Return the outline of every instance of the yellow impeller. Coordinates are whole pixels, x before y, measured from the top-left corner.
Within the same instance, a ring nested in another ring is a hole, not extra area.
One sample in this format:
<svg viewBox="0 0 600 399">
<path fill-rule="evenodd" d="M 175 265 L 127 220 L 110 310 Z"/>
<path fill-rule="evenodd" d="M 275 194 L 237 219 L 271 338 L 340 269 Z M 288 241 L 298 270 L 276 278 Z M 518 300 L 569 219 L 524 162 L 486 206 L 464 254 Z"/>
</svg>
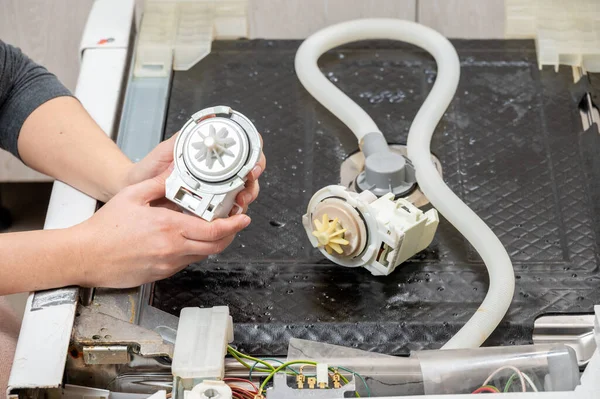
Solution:
<svg viewBox="0 0 600 399">
<path fill-rule="evenodd" d="M 328 215 L 324 214 L 322 218 L 322 221 L 314 220 L 314 224 L 317 229 L 311 233 L 318 239 L 319 245 L 317 246 L 326 248 L 327 253 L 332 254 L 334 250 L 338 255 L 343 253 L 342 245 L 348 245 L 350 241 L 344 240 L 343 235 L 346 229 L 342 229 L 338 221 L 338 217 L 331 221 L 330 222 Z"/>
</svg>

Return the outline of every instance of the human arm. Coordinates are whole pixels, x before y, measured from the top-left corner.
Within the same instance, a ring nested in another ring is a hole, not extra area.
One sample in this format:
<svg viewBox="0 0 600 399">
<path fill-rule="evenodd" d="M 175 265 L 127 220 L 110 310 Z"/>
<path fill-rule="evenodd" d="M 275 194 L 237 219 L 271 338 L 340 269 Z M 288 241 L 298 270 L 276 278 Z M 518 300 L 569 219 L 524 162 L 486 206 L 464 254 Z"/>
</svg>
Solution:
<svg viewBox="0 0 600 399">
<path fill-rule="evenodd" d="M 74 285 L 122 288 L 135 286 L 168 277 L 190 264 L 202 260 L 208 255 L 222 252 L 231 242 L 237 233 L 250 224 L 250 218 L 244 214 L 214 221 L 209 223 L 193 216 L 150 205 L 165 196 L 164 181 L 170 172 L 169 168 L 160 175 L 125 188 L 88 220 L 78 225 L 66 229 L 0 234 L 0 253 L 2 257 L 0 264 L 0 295 Z"/>
<path fill-rule="evenodd" d="M 76 100 L 50 75 L 35 64 L 14 62 L 7 69 L 0 53 L 0 145 L 23 159 L 29 165 L 104 201 L 119 193 L 88 221 L 68 229 L 4 234 L 0 235 L 0 295 L 70 285 L 121 287 L 138 285 L 171 275 L 190 263 L 204 259 L 208 255 L 221 252 L 250 221 L 243 215 L 208 223 L 197 218 L 154 206 L 164 198 L 164 179 L 172 160 L 173 140 L 163 143 L 153 153 L 136 165 L 131 164 L 110 139 L 104 134 Z M 250 193 L 249 201 L 240 202 L 245 206 L 255 198 L 258 191 L 257 178 L 265 164 L 263 155 L 259 169 L 252 172 L 246 189 L 238 198 Z M 151 199 L 147 195 L 149 185 L 153 187 Z"/>
</svg>

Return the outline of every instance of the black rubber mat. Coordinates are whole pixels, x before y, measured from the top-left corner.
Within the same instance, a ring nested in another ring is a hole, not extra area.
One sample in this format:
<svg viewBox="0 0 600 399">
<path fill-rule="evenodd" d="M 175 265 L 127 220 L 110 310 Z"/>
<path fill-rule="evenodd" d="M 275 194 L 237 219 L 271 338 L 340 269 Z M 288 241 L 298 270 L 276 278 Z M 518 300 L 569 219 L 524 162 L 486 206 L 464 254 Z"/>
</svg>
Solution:
<svg viewBox="0 0 600 399">
<path fill-rule="evenodd" d="M 245 351 L 256 354 L 285 355 L 289 337 L 312 339 L 393 354 L 405 354 L 415 349 L 440 347 L 469 319 L 485 296 L 489 279 L 484 265 L 462 236 L 443 219 L 433 244 L 387 277 L 375 277 L 363 269 L 348 269 L 331 264 L 309 245 L 300 220 L 313 193 L 321 187 L 338 182 L 340 162 L 358 146 L 351 132 L 304 91 L 294 74 L 293 60 L 299 41 L 243 41 L 215 43 L 211 54 L 191 70 L 174 74 L 166 131 L 175 132 L 197 110 L 216 104 L 227 104 L 251 118 L 264 136 L 268 167 L 261 181 L 261 195 L 250 211 L 253 223 L 227 251 L 155 285 L 154 306 L 177 315 L 182 307 L 229 305 L 235 324 L 235 342 Z M 573 80 L 570 68 L 538 70 L 533 41 L 455 41 L 462 63 L 460 87 L 434 138 L 433 149 L 443 163 L 445 181 L 491 226 L 508 250 L 514 264 L 517 286 L 512 307 L 486 345 L 530 343 L 534 319 L 541 314 L 591 312 L 594 304 L 600 303 L 598 243 L 600 219 L 592 203 L 600 192 L 592 155 L 600 150 L 598 138 L 583 134 L 580 117 L 569 90 Z M 319 60 L 324 73 L 373 117 L 390 142 L 405 143 L 409 126 L 436 77 L 434 60 L 415 47 L 385 42 L 360 43 L 328 53 Z"/>
</svg>

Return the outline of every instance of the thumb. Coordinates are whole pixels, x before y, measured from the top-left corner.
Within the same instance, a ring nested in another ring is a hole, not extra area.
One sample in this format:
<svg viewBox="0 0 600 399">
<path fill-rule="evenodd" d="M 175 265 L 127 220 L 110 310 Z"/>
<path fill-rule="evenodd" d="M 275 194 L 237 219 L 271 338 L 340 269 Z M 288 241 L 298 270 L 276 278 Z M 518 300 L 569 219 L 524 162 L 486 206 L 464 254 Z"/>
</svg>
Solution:
<svg viewBox="0 0 600 399">
<path fill-rule="evenodd" d="M 158 199 L 165 197 L 165 182 L 172 172 L 174 168 L 174 164 L 172 164 L 160 174 L 154 177 L 150 178 L 132 186 L 131 187 L 131 194 L 142 203 L 146 204 Z"/>
<path fill-rule="evenodd" d="M 179 132 L 177 132 L 170 138 L 162 142 L 156 147 L 151 152 L 148 157 L 150 159 L 154 159 L 160 161 L 167 161 L 172 162 L 173 158 L 173 152 L 174 148 Z"/>
</svg>

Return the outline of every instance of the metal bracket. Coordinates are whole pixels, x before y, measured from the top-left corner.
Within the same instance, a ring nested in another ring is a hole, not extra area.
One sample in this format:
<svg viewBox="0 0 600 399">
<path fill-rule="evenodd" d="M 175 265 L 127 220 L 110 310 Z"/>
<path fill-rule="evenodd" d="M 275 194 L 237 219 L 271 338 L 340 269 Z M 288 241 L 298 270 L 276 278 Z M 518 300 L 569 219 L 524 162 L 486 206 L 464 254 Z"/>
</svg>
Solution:
<svg viewBox="0 0 600 399">
<path fill-rule="evenodd" d="M 577 360 L 580 367 L 587 364 L 596 350 L 596 343 L 594 337 L 594 315 L 556 315 L 554 316 L 543 316 L 537 319 L 534 324 L 533 341 L 536 344 L 562 344 L 572 347 L 577 356 Z"/>
<path fill-rule="evenodd" d="M 115 345 L 124 346 L 128 347 L 130 351 L 134 352 L 146 357 L 159 356 L 173 357 L 173 345 L 164 342 L 162 336 L 158 333 L 102 313 L 92 308 L 79 307 L 79 315 L 75 320 L 73 340 L 75 344 L 85 347 L 103 347 Z"/>
<path fill-rule="evenodd" d="M 130 358 L 127 345 L 113 345 L 111 346 L 91 346 L 83 347 L 83 352 L 84 362 L 89 365 L 112 364 L 126 364 L 129 362 Z"/>
</svg>

